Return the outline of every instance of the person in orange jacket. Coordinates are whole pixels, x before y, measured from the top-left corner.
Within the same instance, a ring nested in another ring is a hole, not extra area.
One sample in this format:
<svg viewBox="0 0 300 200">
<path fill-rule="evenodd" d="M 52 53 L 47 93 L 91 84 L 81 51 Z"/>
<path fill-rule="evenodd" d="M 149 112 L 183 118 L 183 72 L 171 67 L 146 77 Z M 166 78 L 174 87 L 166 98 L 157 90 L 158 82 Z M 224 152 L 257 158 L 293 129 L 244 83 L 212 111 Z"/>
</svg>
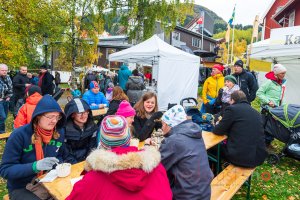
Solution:
<svg viewBox="0 0 300 200">
<path fill-rule="evenodd" d="M 26 102 L 19 110 L 16 118 L 14 121 L 14 128 L 18 128 L 31 122 L 32 114 L 36 106 L 40 100 L 43 96 L 41 94 L 41 88 L 35 85 L 29 85 L 25 90 L 26 94 L 25 92 L 26 97 L 27 95 Z"/>
</svg>

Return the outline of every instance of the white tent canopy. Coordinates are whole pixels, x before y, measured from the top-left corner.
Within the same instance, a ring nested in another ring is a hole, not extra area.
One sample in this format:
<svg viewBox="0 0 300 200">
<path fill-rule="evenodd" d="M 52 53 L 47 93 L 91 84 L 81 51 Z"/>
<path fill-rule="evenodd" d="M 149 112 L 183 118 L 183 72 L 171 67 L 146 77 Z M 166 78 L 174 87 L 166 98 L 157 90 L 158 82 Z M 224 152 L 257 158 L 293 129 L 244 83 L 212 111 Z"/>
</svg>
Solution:
<svg viewBox="0 0 300 200">
<path fill-rule="evenodd" d="M 253 44 L 252 51 L 250 58 L 254 59 L 267 61 L 272 62 L 276 62 L 284 65 L 287 69 L 286 78 L 287 80 L 286 85 L 286 89 L 284 97 L 284 102 L 289 103 L 300 104 L 300 90 L 299 86 L 300 68 L 300 45 L 298 44 L 287 45 L 281 44 L 270 44 L 270 40 L 266 40 Z"/>
<path fill-rule="evenodd" d="M 109 55 L 109 61 L 115 61 L 129 63 L 135 63 L 153 66 L 153 78 L 157 80 L 158 105 L 160 110 L 166 110 L 169 103 L 179 103 L 181 99 L 189 97 L 197 98 L 198 81 L 199 71 L 199 57 L 189 54 L 168 44 L 155 35 L 154 34 L 151 38 L 135 46 Z"/>
</svg>

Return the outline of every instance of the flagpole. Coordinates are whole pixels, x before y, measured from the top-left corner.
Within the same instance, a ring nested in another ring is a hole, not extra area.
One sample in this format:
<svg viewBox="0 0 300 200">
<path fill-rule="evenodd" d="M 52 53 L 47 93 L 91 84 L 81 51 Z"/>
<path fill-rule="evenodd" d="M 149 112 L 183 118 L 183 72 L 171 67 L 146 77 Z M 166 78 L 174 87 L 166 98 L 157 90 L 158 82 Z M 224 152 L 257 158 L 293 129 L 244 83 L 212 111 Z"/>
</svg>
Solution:
<svg viewBox="0 0 300 200">
<path fill-rule="evenodd" d="M 229 58 L 230 48 L 230 27 L 228 24 L 227 29 L 229 29 L 229 30 L 226 31 L 229 31 L 229 35 L 227 45 L 228 49 L 226 50 L 228 50 L 227 55 L 227 66 L 229 63 Z"/>
<path fill-rule="evenodd" d="M 203 41 L 204 27 L 204 14 L 205 16 L 204 11 L 201 12 L 203 13 L 201 13 L 203 21 L 202 26 L 202 39 L 201 46 L 201 50 L 203 50 Z"/>
<path fill-rule="evenodd" d="M 232 39 L 232 43 L 231 56 L 230 63 L 234 62 L 233 61 L 233 55 L 234 41 L 234 30 L 235 26 L 233 23 L 233 30 L 232 28 L 233 32 L 232 36 L 233 34 Z"/>
</svg>

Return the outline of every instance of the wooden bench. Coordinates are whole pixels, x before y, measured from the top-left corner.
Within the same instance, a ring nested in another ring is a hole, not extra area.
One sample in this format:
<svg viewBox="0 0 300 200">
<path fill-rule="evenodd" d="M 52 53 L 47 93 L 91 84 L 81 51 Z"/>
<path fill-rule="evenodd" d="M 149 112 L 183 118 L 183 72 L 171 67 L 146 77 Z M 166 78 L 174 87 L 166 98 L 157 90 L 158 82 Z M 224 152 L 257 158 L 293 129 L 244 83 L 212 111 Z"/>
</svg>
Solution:
<svg viewBox="0 0 300 200">
<path fill-rule="evenodd" d="M 8 139 L 11 133 L 11 132 L 7 133 L 0 134 L 0 140 L 3 139 Z"/>
<path fill-rule="evenodd" d="M 3 196 L 3 200 L 9 200 L 9 195 L 7 194 Z"/>
<path fill-rule="evenodd" d="M 246 168 L 238 167 L 233 165 L 229 165 L 219 174 L 214 178 L 211 184 L 211 200 L 230 200 L 243 184 L 246 183 L 247 187 L 247 199 L 251 199 L 250 198 L 251 176 L 255 169 L 256 168 Z"/>
</svg>

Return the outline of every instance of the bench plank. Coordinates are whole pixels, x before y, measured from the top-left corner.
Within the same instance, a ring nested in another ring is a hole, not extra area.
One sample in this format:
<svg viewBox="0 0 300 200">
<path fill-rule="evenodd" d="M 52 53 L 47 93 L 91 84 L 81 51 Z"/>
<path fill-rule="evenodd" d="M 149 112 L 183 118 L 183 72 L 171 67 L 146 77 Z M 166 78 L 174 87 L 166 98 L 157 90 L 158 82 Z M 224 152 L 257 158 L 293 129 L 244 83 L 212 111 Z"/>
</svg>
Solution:
<svg viewBox="0 0 300 200">
<path fill-rule="evenodd" d="M 255 169 L 256 168 L 245 168 L 239 167 L 232 165 L 230 165 L 224 169 L 218 176 L 214 178 L 211 184 L 211 200 L 227 200 L 231 199 L 234 195 L 244 183 L 251 176 Z"/>
<path fill-rule="evenodd" d="M 5 139 L 9 138 L 9 137 L 11 133 L 11 132 L 7 133 L 0 134 L 0 139 Z"/>
</svg>

